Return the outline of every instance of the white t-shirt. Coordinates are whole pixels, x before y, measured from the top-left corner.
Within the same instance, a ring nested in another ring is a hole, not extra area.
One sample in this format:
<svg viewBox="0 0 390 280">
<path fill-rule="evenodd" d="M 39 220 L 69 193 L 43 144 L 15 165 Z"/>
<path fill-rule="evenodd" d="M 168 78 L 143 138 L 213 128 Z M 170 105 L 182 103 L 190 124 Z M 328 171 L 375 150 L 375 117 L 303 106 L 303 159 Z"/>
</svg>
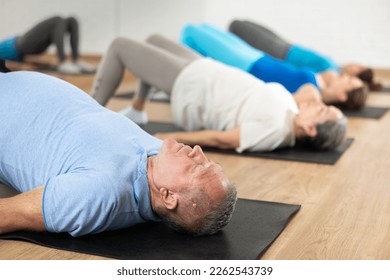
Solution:
<svg viewBox="0 0 390 280">
<path fill-rule="evenodd" d="M 172 92 L 172 110 L 175 123 L 187 131 L 192 131 L 205 129 L 222 131 L 240 127 L 240 146 L 236 148 L 237 152 L 250 151 L 270 151 L 280 147 L 293 146 L 295 142 L 295 136 L 293 124 L 294 117 L 298 112 L 297 106 L 292 96 L 282 85 L 275 83 L 266 83 L 241 70 L 228 66 L 207 58 L 202 58 L 190 63 L 179 75 L 175 82 Z"/>
</svg>

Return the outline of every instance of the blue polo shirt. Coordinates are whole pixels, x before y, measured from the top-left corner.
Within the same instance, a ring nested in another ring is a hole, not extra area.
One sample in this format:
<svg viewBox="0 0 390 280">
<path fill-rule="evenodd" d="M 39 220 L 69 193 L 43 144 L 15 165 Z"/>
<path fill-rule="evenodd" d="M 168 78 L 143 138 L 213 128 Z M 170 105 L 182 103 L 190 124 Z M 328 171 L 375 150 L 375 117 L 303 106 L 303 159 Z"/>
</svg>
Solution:
<svg viewBox="0 0 390 280">
<path fill-rule="evenodd" d="M 157 154 L 161 146 L 161 141 L 146 133 L 127 118 L 103 107 L 81 90 L 70 84 L 57 78 L 34 72 L 18 71 L 0 75 L 0 182 L 23 192 L 30 190 L 41 185 L 45 186 L 42 204 L 46 229 L 51 232 L 68 232 L 73 236 L 123 228 L 148 221 L 160 221 L 152 211 L 147 176 L 147 157 Z"/>
</svg>

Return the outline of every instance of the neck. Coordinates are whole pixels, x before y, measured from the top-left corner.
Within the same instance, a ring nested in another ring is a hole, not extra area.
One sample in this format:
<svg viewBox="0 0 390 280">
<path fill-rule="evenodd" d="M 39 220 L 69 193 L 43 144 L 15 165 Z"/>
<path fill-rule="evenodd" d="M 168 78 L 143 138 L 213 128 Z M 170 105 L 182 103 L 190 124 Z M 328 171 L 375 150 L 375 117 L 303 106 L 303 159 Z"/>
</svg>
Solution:
<svg viewBox="0 0 390 280">
<path fill-rule="evenodd" d="M 153 210 L 156 214 L 158 214 L 157 207 L 157 200 L 156 198 L 158 197 L 156 191 L 157 193 L 157 187 L 154 183 L 153 177 L 154 165 L 155 156 L 152 156 L 147 158 L 147 175 L 149 190 L 150 194 L 151 206 Z"/>
<path fill-rule="evenodd" d="M 324 84 L 324 88 L 325 87 L 331 84 L 338 75 L 336 72 L 329 70 L 327 71 L 321 72 L 321 74 L 320 75 Z"/>
<path fill-rule="evenodd" d="M 340 101 L 333 96 L 336 94 L 334 94 L 331 89 L 330 91 L 328 87 L 324 87 L 321 92 L 322 94 L 322 101 L 327 104 L 331 104 Z"/>
<path fill-rule="evenodd" d="M 294 122 L 295 138 L 297 139 L 302 138 L 306 136 L 306 134 L 300 123 L 299 115 L 296 115 L 295 119 L 294 117 Z"/>
<path fill-rule="evenodd" d="M 316 81 L 318 86 L 321 91 L 326 87 L 326 84 L 324 79 L 322 75 L 320 74 L 316 74 Z"/>
</svg>

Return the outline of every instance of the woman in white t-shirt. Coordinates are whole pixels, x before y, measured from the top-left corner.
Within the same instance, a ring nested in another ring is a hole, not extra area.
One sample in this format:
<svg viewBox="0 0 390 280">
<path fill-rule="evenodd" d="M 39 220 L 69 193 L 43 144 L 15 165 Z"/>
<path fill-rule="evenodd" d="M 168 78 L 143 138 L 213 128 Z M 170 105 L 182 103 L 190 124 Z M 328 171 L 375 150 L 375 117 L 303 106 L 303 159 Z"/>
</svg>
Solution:
<svg viewBox="0 0 390 280">
<path fill-rule="evenodd" d="M 120 84 L 125 68 L 141 79 L 140 85 L 131 107 L 121 112 L 139 124 L 147 124 L 147 117 L 143 105 L 152 86 L 171 95 L 171 105 L 175 124 L 183 128 L 185 132 L 163 133 L 155 135 L 160 138 L 172 137 L 189 145 L 196 144 L 227 149 L 234 149 L 238 152 L 249 151 L 269 151 L 283 147 L 294 146 L 297 140 L 307 142 L 318 149 L 335 149 L 345 138 L 347 121 L 340 110 L 332 106 L 326 106 L 321 100 L 319 93 L 313 85 L 304 85 L 292 96 L 282 85 L 275 83 L 265 83 L 243 71 L 200 56 L 191 50 L 159 35 L 152 35 L 145 43 L 123 38 L 116 38 L 103 58 L 94 82 L 92 96 L 104 106 Z"/>
</svg>

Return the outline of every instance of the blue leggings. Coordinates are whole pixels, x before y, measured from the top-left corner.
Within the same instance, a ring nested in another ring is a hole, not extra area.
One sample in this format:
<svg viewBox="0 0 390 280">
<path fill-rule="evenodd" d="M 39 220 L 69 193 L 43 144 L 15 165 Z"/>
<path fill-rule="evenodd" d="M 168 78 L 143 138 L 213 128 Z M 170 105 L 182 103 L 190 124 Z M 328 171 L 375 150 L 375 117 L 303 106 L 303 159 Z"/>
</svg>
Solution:
<svg viewBox="0 0 390 280">
<path fill-rule="evenodd" d="M 206 24 L 200 25 L 187 25 L 183 31 L 181 40 L 183 44 L 193 49 L 202 55 L 208 57 L 210 57 L 221 62 L 238 68 L 248 72 L 256 61 L 264 56 L 263 52 L 251 47 L 245 42 L 234 35 L 230 33 L 226 33 Z"/>
<path fill-rule="evenodd" d="M 231 66 L 236 67 L 251 74 L 260 79 L 266 82 L 276 82 L 282 84 L 286 89 L 292 93 L 296 92 L 299 87 L 305 84 L 309 83 L 314 85 L 318 88 L 315 76 L 313 72 L 300 69 L 264 54 L 263 52 L 252 47 L 238 37 L 231 33 L 220 30 L 210 25 L 206 24 L 197 25 L 189 24 L 183 30 L 181 40 L 183 44 L 193 49 L 203 55 L 214 59 Z"/>
</svg>

